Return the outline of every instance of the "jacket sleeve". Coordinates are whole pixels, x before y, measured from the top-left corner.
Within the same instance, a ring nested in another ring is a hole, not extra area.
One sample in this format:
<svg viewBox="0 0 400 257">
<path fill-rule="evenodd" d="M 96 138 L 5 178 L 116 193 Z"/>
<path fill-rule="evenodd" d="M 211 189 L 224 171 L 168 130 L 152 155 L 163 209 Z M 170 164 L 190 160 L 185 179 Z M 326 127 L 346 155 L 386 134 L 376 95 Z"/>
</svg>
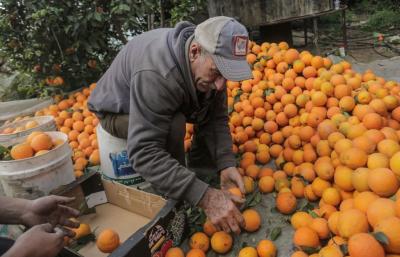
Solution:
<svg viewBox="0 0 400 257">
<path fill-rule="evenodd" d="M 228 124 L 229 116 L 228 118 L 227 97 L 226 89 L 222 91 L 217 93 L 213 109 L 210 112 L 212 116 L 205 128 L 201 129 L 207 134 L 205 137 L 205 141 L 210 151 L 214 151 L 211 156 L 214 156 L 218 171 L 222 170 L 229 167 L 236 167 L 236 162 L 235 157 L 232 150 L 232 140 L 231 135 Z"/>
<path fill-rule="evenodd" d="M 182 89 L 174 86 L 176 82 L 170 83 L 155 72 L 147 71 L 143 71 L 136 74 L 133 78 L 132 85 L 130 91 L 130 112 L 128 138 L 128 155 L 133 168 L 139 173 L 159 191 L 168 197 L 175 199 L 185 200 L 192 204 L 196 205 L 200 200 L 208 187 L 208 185 L 196 177 L 195 173 L 183 166 L 166 151 L 166 144 L 173 115 L 179 110 L 183 95 Z"/>
</svg>

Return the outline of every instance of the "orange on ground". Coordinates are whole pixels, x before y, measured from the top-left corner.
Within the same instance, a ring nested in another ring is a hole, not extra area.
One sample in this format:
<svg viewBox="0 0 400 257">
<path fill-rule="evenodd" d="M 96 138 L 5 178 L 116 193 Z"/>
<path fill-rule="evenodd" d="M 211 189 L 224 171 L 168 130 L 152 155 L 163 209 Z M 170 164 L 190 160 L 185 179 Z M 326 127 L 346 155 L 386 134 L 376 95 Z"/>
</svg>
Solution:
<svg viewBox="0 0 400 257">
<path fill-rule="evenodd" d="M 244 229 L 249 232 L 253 232 L 257 230 L 258 230 L 261 225 L 261 218 L 259 214 L 256 210 L 252 209 L 246 209 L 242 214 L 242 215 L 244 219 L 245 225 Z"/>
<path fill-rule="evenodd" d="M 361 211 L 357 209 L 349 209 L 351 210 L 346 210 L 341 212 L 339 215 L 337 227 L 338 227 L 338 231 L 340 236 L 344 238 L 349 238 L 353 235 L 358 233 L 367 232 L 368 232 L 368 223 L 366 215 Z"/>
<path fill-rule="evenodd" d="M 202 250 L 198 249 L 192 249 L 188 251 L 186 255 L 186 257 L 206 257 L 206 255 Z"/>
<path fill-rule="evenodd" d="M 217 230 L 213 224 L 212 224 L 210 220 L 207 219 L 205 223 L 203 225 L 203 229 L 204 233 L 210 237 L 216 232 L 217 232 Z"/>
<path fill-rule="evenodd" d="M 318 235 L 315 231 L 308 227 L 301 227 L 295 231 L 293 239 L 293 243 L 298 247 L 312 247 L 317 248 L 320 244 L 320 243 Z"/>
<path fill-rule="evenodd" d="M 297 200 L 295 196 L 290 192 L 285 192 L 283 193 L 279 193 L 277 197 L 276 198 L 276 206 L 279 212 L 283 213 L 284 214 L 289 214 L 295 211 L 297 206 Z"/>
<path fill-rule="evenodd" d="M 366 212 L 368 221 L 372 227 L 375 227 L 380 221 L 389 217 L 393 217 L 397 214 L 396 213 L 395 207 L 396 208 L 395 202 L 389 199 L 385 198 L 378 198 L 370 204 Z"/>
<path fill-rule="evenodd" d="M 276 247 L 272 241 L 266 239 L 262 239 L 258 244 L 256 250 L 257 248 L 258 257 L 275 257 L 277 253 L 277 251 Z"/>
<path fill-rule="evenodd" d="M 253 247 L 248 246 L 243 248 L 239 251 L 238 257 L 258 257 L 258 255 L 257 250 Z"/>
<path fill-rule="evenodd" d="M 382 220 L 375 226 L 374 231 L 375 232 L 381 232 L 385 234 L 389 241 L 389 244 L 384 246 L 386 252 L 394 254 L 400 254 L 400 218 L 396 217 L 391 217 L 386 219 Z"/>
<path fill-rule="evenodd" d="M 354 235 L 349 239 L 348 243 L 348 247 L 349 255 L 352 257 L 384 257 L 385 253 L 383 248 L 380 244 L 372 235 L 365 233 L 359 233 Z"/>
<path fill-rule="evenodd" d="M 201 232 L 195 232 L 190 238 L 189 242 L 189 246 L 193 249 L 199 249 L 203 251 L 203 252 L 207 252 L 209 248 L 209 244 L 210 244 L 208 236 L 205 233 Z"/>
<path fill-rule="evenodd" d="M 384 197 L 389 197 L 396 193 L 400 186 L 399 181 L 393 171 L 389 169 L 385 168 L 378 168 L 376 169 L 370 170 L 368 174 L 368 185 L 371 189 L 374 192 L 378 195 Z"/>
<path fill-rule="evenodd" d="M 211 238 L 211 246 L 212 248 L 216 253 L 223 254 L 227 253 L 231 248 L 232 246 L 232 236 L 227 233 L 223 231 L 217 231 L 219 232 L 215 232 Z"/>
</svg>

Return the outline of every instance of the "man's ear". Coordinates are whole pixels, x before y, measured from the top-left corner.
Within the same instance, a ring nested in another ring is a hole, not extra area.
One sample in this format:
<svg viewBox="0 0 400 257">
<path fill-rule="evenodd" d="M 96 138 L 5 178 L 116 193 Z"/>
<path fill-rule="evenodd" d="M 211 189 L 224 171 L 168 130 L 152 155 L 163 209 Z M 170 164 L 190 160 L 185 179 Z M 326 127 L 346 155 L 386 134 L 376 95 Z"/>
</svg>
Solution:
<svg viewBox="0 0 400 257">
<path fill-rule="evenodd" d="M 197 59 L 200 55 L 201 51 L 201 48 L 199 44 L 197 43 L 192 43 L 189 49 L 189 60 L 192 62 Z"/>
</svg>

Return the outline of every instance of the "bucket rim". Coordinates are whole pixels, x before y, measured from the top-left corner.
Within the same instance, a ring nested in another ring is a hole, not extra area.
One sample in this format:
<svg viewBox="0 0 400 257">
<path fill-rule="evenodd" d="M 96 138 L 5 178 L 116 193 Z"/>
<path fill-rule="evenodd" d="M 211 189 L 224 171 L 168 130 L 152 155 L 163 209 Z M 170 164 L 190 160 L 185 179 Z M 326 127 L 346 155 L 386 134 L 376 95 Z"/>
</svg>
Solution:
<svg viewBox="0 0 400 257">
<path fill-rule="evenodd" d="M 59 150 L 59 149 L 67 144 L 68 144 L 68 137 L 63 132 L 55 131 L 45 131 L 42 133 L 50 134 L 50 137 L 52 134 L 57 135 L 62 135 L 64 141 L 63 144 L 60 145 L 50 150 L 46 153 L 38 156 L 34 156 L 27 158 L 16 160 L 0 160 L 0 163 L 5 164 L 12 163 L 16 163 L 24 161 L 31 160 L 35 158 L 39 158 L 47 155 L 54 151 Z M 18 143 L 17 143 L 13 145 L 20 144 Z"/>
</svg>

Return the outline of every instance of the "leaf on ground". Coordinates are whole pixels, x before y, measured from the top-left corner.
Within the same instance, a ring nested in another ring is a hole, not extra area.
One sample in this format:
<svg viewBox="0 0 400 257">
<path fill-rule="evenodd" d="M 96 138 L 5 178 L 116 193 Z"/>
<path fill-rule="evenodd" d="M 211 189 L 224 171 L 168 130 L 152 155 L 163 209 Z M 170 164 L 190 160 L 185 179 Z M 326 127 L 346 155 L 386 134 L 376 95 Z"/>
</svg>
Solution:
<svg viewBox="0 0 400 257">
<path fill-rule="evenodd" d="M 307 201 L 299 208 L 301 211 L 305 211 L 307 212 L 312 210 L 316 207 L 314 205 Z"/>
<path fill-rule="evenodd" d="M 376 233 L 372 233 L 372 234 L 377 241 L 385 245 L 388 245 L 389 244 L 389 240 L 387 236 L 382 232 L 374 232 Z"/>
<path fill-rule="evenodd" d="M 316 247 L 312 247 L 302 246 L 301 249 L 306 253 L 310 255 L 318 252 L 319 251 L 319 247 L 315 248 Z"/>
<path fill-rule="evenodd" d="M 283 230 L 279 227 L 276 227 L 272 229 L 270 237 L 272 241 L 274 241 L 281 235 L 282 231 Z"/>
<path fill-rule="evenodd" d="M 342 244 L 339 246 L 341 251 L 344 256 L 348 255 L 348 245 L 346 244 Z"/>
<path fill-rule="evenodd" d="M 319 215 L 313 211 L 309 211 L 309 214 L 314 218 L 319 218 Z"/>
<path fill-rule="evenodd" d="M 246 197 L 246 200 L 241 209 L 243 210 L 249 208 L 249 207 L 253 207 L 257 205 L 261 202 L 262 199 L 261 194 L 257 189 L 250 194 L 250 196 Z"/>
</svg>

